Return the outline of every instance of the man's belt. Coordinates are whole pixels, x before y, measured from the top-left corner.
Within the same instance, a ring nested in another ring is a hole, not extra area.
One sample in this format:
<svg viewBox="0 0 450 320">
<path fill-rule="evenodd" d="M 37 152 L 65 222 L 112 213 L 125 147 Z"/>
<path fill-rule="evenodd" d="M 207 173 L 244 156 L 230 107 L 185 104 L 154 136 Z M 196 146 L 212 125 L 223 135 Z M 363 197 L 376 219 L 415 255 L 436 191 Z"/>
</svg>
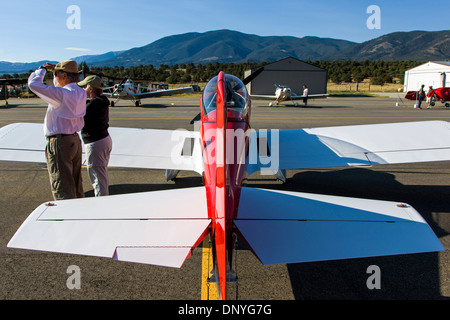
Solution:
<svg viewBox="0 0 450 320">
<path fill-rule="evenodd" d="M 66 136 L 71 136 L 76 134 L 77 133 L 73 133 L 71 134 L 57 134 L 49 136 L 47 136 L 48 139 L 53 138 L 60 138 Z"/>
</svg>

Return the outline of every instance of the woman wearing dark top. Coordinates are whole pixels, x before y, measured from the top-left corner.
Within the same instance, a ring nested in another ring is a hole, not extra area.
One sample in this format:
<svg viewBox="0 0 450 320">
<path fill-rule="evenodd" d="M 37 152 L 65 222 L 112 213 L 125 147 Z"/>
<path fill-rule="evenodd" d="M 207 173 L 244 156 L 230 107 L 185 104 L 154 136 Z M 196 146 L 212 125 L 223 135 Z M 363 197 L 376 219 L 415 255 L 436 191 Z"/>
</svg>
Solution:
<svg viewBox="0 0 450 320">
<path fill-rule="evenodd" d="M 84 88 L 87 95 L 86 112 L 84 119 L 85 124 L 81 131 L 81 135 L 84 142 L 87 162 L 87 169 L 94 191 L 95 196 L 103 196 L 109 194 L 108 166 L 112 145 L 112 140 L 108 133 L 109 121 L 109 101 L 107 97 L 103 95 L 103 83 L 100 77 L 93 75 L 86 78 L 77 84 Z"/>
</svg>

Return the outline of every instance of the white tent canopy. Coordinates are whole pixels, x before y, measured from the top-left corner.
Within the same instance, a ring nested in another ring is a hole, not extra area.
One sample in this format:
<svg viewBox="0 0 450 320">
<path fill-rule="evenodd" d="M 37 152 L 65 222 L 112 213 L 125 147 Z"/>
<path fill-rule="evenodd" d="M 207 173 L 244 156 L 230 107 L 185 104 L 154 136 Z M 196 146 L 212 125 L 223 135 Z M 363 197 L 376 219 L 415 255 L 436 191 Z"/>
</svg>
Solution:
<svg viewBox="0 0 450 320">
<path fill-rule="evenodd" d="M 435 61 L 437 62 L 430 61 L 428 62 L 408 70 L 405 72 L 404 85 L 404 92 L 413 91 L 419 90 L 422 84 L 425 85 L 425 90 L 427 90 L 430 85 L 434 88 L 445 87 L 450 87 L 450 62 L 447 61 L 443 62 Z"/>
</svg>

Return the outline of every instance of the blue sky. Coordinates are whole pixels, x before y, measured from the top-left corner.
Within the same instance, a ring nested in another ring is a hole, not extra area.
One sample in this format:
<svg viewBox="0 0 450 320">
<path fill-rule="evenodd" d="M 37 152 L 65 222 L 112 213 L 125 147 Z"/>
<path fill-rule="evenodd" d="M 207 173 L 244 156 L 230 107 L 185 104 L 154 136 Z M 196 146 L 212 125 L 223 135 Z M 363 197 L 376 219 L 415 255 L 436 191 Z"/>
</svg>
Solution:
<svg viewBox="0 0 450 320">
<path fill-rule="evenodd" d="M 124 50 L 145 45 L 166 36 L 191 32 L 203 32 L 222 29 L 228 29 L 263 36 L 293 36 L 298 37 L 311 36 L 326 37 L 361 42 L 392 32 L 419 30 L 434 31 L 450 29 L 450 24 L 445 13 L 450 11 L 450 1 L 384 0 L 307 0 L 228 0 L 169 0 L 165 1 L 143 0 L 95 0 L 50 0 L 44 1 L 24 0 L 20 1 L 3 1 L 0 6 L 0 28 L 1 32 L 0 61 L 23 62 L 31 62 L 43 60 L 53 60 L 60 61 L 86 54 L 100 54 L 110 51 Z M 367 9 L 371 4 L 380 8 L 380 29 L 369 29 L 366 22 L 374 13 L 367 13 Z M 73 11 L 66 12 L 70 5 L 79 7 L 79 16 Z M 79 22 L 79 28 L 68 28 L 67 20 L 73 24 Z M 435 11 L 431 13 L 429 7 L 435 7 Z"/>
</svg>

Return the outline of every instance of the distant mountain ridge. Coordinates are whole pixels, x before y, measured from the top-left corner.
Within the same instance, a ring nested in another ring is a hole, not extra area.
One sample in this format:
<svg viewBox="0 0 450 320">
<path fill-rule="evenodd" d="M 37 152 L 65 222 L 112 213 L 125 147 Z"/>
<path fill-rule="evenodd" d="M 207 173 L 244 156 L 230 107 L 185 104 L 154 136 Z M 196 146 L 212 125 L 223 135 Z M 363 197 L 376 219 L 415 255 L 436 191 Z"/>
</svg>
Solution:
<svg viewBox="0 0 450 320">
<path fill-rule="evenodd" d="M 34 70 L 36 69 L 47 62 L 54 63 L 58 63 L 55 61 L 42 61 L 26 63 L 18 62 L 12 62 L 0 61 L 0 74 L 7 73 L 22 73 L 27 72 L 30 70 Z"/>
<path fill-rule="evenodd" d="M 302 60 L 326 60 L 330 61 L 343 60 L 349 60 L 360 61 L 364 60 L 405 61 L 409 60 L 420 61 L 446 61 L 450 59 L 450 30 L 438 31 L 425 31 L 395 32 L 361 43 L 357 43 L 345 40 L 307 36 L 300 38 L 289 36 L 260 36 L 229 30 L 218 30 L 201 33 L 193 32 L 165 37 L 144 46 L 122 51 L 113 51 L 99 55 L 90 55 L 73 58 L 79 63 L 84 61 L 90 66 L 122 66 L 126 67 L 151 64 L 157 68 L 161 65 L 186 64 L 190 63 L 199 64 L 216 63 L 240 63 L 248 61 L 257 62 L 273 62 L 290 56 Z M 43 63 L 42 61 L 34 63 L 13 63 L 0 61 L 0 73 L 16 73 L 25 72 L 34 69 Z"/>
<path fill-rule="evenodd" d="M 230 62 L 239 63 L 247 61 L 275 61 L 290 56 L 303 60 L 309 59 L 314 60 L 319 59 L 325 55 L 335 53 L 356 44 L 350 41 L 327 38 L 309 37 L 298 38 L 289 36 L 274 36 L 264 37 L 228 30 L 219 30 L 202 33 L 192 32 L 163 38 L 145 46 L 128 50 L 111 59 L 94 63 L 93 66 L 122 66 L 126 67 L 150 64 L 157 66 L 164 64 L 170 65 L 186 63 L 203 64 L 218 62 L 225 63 Z"/>
<path fill-rule="evenodd" d="M 372 40 L 346 48 L 333 55 L 335 60 L 382 60 L 386 61 L 401 60 L 405 61 L 409 60 L 418 61 L 444 61 L 450 59 L 450 30 L 444 31 L 427 32 L 423 31 L 397 32 L 384 35 Z"/>
<path fill-rule="evenodd" d="M 118 55 L 124 52 L 125 51 L 111 51 L 106 53 L 97 55 L 87 55 L 76 57 L 70 59 L 76 61 L 79 65 L 81 62 L 85 62 L 88 64 L 111 59 L 115 58 Z"/>
</svg>

